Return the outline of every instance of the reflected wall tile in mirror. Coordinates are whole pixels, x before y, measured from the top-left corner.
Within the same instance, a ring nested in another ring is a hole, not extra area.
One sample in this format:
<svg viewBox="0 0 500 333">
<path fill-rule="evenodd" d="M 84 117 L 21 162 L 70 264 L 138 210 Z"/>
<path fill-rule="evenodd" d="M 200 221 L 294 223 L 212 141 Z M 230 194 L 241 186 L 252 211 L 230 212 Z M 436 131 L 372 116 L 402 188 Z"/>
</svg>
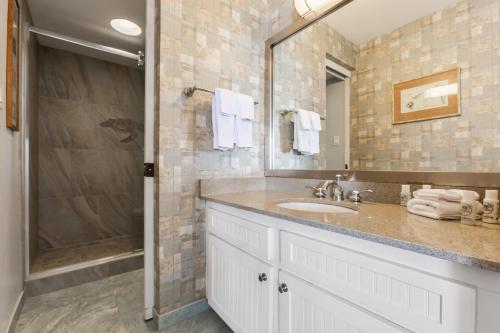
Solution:
<svg viewBox="0 0 500 333">
<path fill-rule="evenodd" d="M 413 21 L 407 22 L 394 30 L 350 46 L 349 39 L 336 31 L 335 20 L 331 21 L 333 32 L 326 38 L 337 58 L 343 60 L 353 57 L 355 70 L 351 79 L 351 168 L 358 170 L 449 171 L 489 172 L 498 170 L 498 163 L 493 157 L 499 145 L 495 146 L 500 126 L 498 112 L 500 105 L 498 68 L 500 63 L 499 31 L 497 27 L 498 0 L 475 1 L 465 0 L 446 6 Z M 308 61 L 315 58 L 317 70 L 324 71 L 324 53 L 321 47 L 321 33 L 324 29 L 326 18 L 274 47 L 274 113 L 285 107 L 322 110 L 323 96 L 322 87 L 315 83 L 323 80 L 321 72 L 315 73 Z M 423 121 L 419 123 L 392 125 L 392 84 L 419 78 L 457 67 L 461 68 L 461 116 Z M 280 116 L 275 113 L 275 149 L 274 164 L 276 168 L 302 169 L 306 167 L 321 168 L 321 155 L 315 162 L 312 158 L 290 153 L 290 132 Z M 328 145 L 322 145 L 321 152 L 326 151 Z M 311 38 L 315 33 L 319 33 L 317 38 Z"/>
</svg>

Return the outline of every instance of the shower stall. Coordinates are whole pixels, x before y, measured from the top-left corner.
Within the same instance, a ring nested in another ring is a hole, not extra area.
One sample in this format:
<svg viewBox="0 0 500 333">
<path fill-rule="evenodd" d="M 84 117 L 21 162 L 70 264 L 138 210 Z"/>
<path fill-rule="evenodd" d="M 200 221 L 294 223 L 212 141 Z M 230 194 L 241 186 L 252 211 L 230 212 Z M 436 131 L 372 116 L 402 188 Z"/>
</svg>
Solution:
<svg viewBox="0 0 500 333">
<path fill-rule="evenodd" d="M 28 85 L 28 107 L 26 113 L 25 148 L 25 205 L 27 209 L 26 223 L 27 231 L 26 243 L 28 279 L 27 288 L 28 295 L 35 295 L 143 267 L 144 193 L 144 107 L 145 91 L 142 50 L 134 53 L 31 26 L 25 59 Z"/>
</svg>

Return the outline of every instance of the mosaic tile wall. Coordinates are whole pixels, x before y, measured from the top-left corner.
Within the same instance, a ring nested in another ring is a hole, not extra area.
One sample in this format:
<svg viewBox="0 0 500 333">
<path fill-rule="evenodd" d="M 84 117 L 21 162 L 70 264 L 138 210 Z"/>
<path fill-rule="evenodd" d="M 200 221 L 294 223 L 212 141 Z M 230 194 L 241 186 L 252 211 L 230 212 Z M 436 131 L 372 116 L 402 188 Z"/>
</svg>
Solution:
<svg viewBox="0 0 500 333">
<path fill-rule="evenodd" d="M 236 1 L 218 0 L 205 1 L 181 0 L 160 0 L 159 19 L 160 43 L 159 48 L 158 155 L 158 179 L 157 198 L 159 206 L 159 223 L 156 228 L 156 285 L 155 306 L 158 313 L 162 314 L 205 297 L 205 236 L 204 203 L 198 199 L 199 179 L 236 176 L 263 176 L 264 132 L 264 43 L 268 35 L 268 0 L 240 0 Z M 183 88 L 194 85 L 208 89 L 220 87 L 251 95 L 260 103 L 256 108 L 256 117 L 254 125 L 254 148 L 222 152 L 212 150 L 211 105 L 211 95 L 199 91 L 191 98 L 183 97 Z"/>
<path fill-rule="evenodd" d="M 500 89 L 500 0 L 467 0 L 416 21 L 395 31 L 360 45 L 360 51 L 357 60 L 357 76 L 353 78 L 353 89 L 358 101 L 353 98 L 351 148 L 353 168 L 361 170 L 452 171 L 498 172 L 500 168 Z M 392 83 L 405 81 L 449 69 L 457 66 L 461 68 L 461 106 L 462 116 L 392 126 Z"/>
<path fill-rule="evenodd" d="M 302 155 L 292 149 L 293 139 L 293 124 L 291 120 L 291 114 L 285 117 L 280 115 L 280 111 L 284 109 L 295 109 L 300 108 L 318 113 L 322 116 L 326 116 L 326 54 L 330 55 L 351 67 L 355 67 L 357 48 L 354 44 L 346 39 L 326 23 L 319 22 L 274 47 L 274 108 L 275 144 L 274 165 L 275 169 L 307 169 L 322 170 L 326 169 L 326 158 L 325 131 L 320 131 L 320 154 L 312 156 Z M 323 127 L 327 125 L 323 122 Z"/>
<path fill-rule="evenodd" d="M 38 243 L 40 251 L 56 249 L 119 237 L 140 236 L 143 232 L 143 152 L 144 82 L 142 72 L 136 69 L 114 64 L 91 58 L 45 47 L 38 47 L 39 90 L 38 105 L 39 179 L 39 236 Z"/>
</svg>

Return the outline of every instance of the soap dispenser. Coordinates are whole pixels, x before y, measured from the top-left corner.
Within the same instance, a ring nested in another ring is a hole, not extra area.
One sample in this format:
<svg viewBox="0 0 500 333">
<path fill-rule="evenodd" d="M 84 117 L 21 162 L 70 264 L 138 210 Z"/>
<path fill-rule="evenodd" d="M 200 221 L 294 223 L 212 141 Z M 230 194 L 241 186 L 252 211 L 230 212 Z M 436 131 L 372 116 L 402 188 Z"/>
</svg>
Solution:
<svg viewBox="0 0 500 333">
<path fill-rule="evenodd" d="M 486 223 L 495 224 L 499 223 L 498 219 L 499 209 L 498 190 L 485 190 L 485 197 L 483 203 L 484 209 L 483 218 L 483 222 Z"/>
</svg>

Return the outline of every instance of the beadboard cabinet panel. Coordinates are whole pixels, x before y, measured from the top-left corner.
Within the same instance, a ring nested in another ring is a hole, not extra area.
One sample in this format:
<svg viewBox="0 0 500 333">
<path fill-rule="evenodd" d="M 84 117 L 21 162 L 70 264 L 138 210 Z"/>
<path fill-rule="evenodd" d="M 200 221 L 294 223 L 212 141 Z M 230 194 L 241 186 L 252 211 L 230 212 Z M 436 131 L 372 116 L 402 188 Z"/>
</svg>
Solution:
<svg viewBox="0 0 500 333">
<path fill-rule="evenodd" d="M 256 259 L 242 251 L 210 234 L 208 238 L 207 269 L 207 295 L 210 305 L 236 333 L 263 333 L 272 332 L 272 298 L 273 274 L 270 266 Z"/>
<path fill-rule="evenodd" d="M 323 291 L 312 286 L 304 281 L 284 272 L 279 272 L 279 283 L 286 285 L 287 291 L 280 294 L 279 299 L 279 333 L 303 333 L 307 332 L 322 333 L 398 333 L 409 332 L 377 317 Z"/>
<path fill-rule="evenodd" d="M 388 262 L 336 246 L 281 230 L 280 237 L 281 251 L 280 255 L 281 265 L 298 276 L 363 307 L 413 331 L 440 333 L 467 333 L 475 331 L 476 290 L 471 287 L 410 269 L 404 266 Z"/>
</svg>

